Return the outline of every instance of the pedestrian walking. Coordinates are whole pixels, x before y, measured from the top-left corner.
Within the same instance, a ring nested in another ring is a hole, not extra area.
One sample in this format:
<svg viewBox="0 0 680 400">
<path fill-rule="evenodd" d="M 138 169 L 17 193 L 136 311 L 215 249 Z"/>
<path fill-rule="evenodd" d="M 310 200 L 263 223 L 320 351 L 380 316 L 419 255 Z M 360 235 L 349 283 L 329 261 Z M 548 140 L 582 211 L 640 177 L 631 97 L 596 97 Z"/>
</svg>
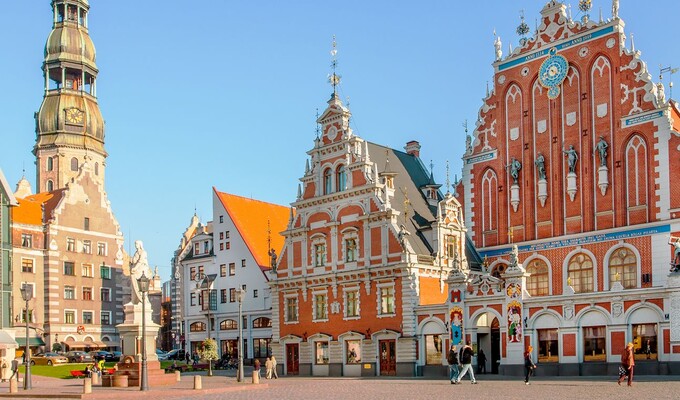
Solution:
<svg viewBox="0 0 680 400">
<path fill-rule="evenodd" d="M 266 374 L 265 378 L 267 379 L 271 379 L 272 377 L 272 364 L 271 357 L 267 357 L 265 364 Z"/>
<path fill-rule="evenodd" d="M 471 342 L 467 340 L 466 344 L 461 351 L 460 357 L 460 361 L 462 365 L 462 368 L 457 378 L 456 383 L 460 383 L 461 379 L 469 372 L 471 384 L 477 384 L 474 374 L 472 366 L 472 358 L 474 353 L 471 346 Z"/>
<path fill-rule="evenodd" d="M 628 379 L 628 386 L 632 386 L 634 365 L 635 365 L 633 349 L 634 347 L 633 343 L 628 343 L 621 355 L 621 364 L 619 368 L 619 377 L 617 382 L 620 386 L 627 375 Z"/>
<path fill-rule="evenodd" d="M 486 363 L 487 359 L 485 354 L 481 348 L 478 353 L 478 372 L 479 374 L 486 373 Z"/>
<path fill-rule="evenodd" d="M 11 366 L 12 374 L 9 379 L 11 381 L 16 376 L 17 381 L 19 377 L 18 375 L 19 363 L 20 362 L 16 359 L 13 359 L 11 362 Z"/>
<path fill-rule="evenodd" d="M 199 357 L 198 353 L 195 351 L 194 350 L 193 357 L 193 366 L 196 366 L 198 363 L 200 358 Z"/>
<path fill-rule="evenodd" d="M 277 366 L 277 362 L 274 355 L 271 356 L 272 364 L 272 375 L 273 379 L 278 379 Z"/>
<path fill-rule="evenodd" d="M 187 365 L 190 363 L 191 357 L 190 353 L 187 351 L 185 351 L 185 361 Z"/>
<path fill-rule="evenodd" d="M 455 384 L 457 380 L 458 372 L 459 374 L 458 361 L 458 357 L 457 350 L 455 345 L 451 345 L 451 347 L 448 353 L 447 360 L 449 367 L 449 377 L 451 384 Z"/>
<path fill-rule="evenodd" d="M 532 359 L 532 355 L 533 347 L 529 345 L 524 355 L 525 377 L 525 384 L 528 385 L 530 384 L 529 380 L 534 373 L 537 366 Z"/>
<path fill-rule="evenodd" d="M 254 370 L 257 374 L 259 378 L 260 376 L 260 369 L 261 365 L 260 360 L 256 358 L 254 361 Z"/>
</svg>

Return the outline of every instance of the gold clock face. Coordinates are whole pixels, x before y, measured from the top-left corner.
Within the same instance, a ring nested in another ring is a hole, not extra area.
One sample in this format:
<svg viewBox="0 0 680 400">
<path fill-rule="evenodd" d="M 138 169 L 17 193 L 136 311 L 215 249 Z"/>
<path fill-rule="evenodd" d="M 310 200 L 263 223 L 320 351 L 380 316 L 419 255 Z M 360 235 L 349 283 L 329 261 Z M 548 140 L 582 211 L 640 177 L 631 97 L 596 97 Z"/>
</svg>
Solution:
<svg viewBox="0 0 680 400">
<path fill-rule="evenodd" d="M 67 122 L 74 124 L 81 124 L 83 121 L 83 112 L 75 108 L 71 108 L 66 110 L 66 118 Z"/>
</svg>

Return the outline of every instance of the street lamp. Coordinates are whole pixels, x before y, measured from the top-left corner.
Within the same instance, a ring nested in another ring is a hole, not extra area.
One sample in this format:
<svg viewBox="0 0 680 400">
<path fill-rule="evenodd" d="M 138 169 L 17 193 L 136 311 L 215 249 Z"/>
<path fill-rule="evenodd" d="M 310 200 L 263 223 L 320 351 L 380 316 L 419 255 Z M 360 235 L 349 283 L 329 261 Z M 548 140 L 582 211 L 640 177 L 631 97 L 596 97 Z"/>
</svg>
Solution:
<svg viewBox="0 0 680 400">
<path fill-rule="evenodd" d="M 149 289 L 149 283 L 150 279 L 143 273 L 141 277 L 138 280 L 139 289 L 142 294 L 142 359 L 141 372 L 140 391 L 148 391 L 149 389 L 148 383 L 147 364 L 146 339 L 146 309 L 145 305 L 146 301 L 146 295 Z"/>
<path fill-rule="evenodd" d="M 241 289 L 237 289 L 236 292 L 239 306 L 238 311 L 238 330 L 239 330 L 237 346 L 238 356 L 238 370 L 237 381 L 242 383 L 244 379 L 243 370 L 243 341 L 242 310 L 242 306 L 244 291 Z"/>
<path fill-rule="evenodd" d="M 24 355 L 25 365 L 24 390 L 32 389 L 30 356 L 29 335 L 29 301 L 32 299 L 33 293 L 32 287 L 28 284 L 24 283 L 20 289 L 22 297 L 25 302 L 25 312 L 26 334 L 26 339 Z"/>
</svg>

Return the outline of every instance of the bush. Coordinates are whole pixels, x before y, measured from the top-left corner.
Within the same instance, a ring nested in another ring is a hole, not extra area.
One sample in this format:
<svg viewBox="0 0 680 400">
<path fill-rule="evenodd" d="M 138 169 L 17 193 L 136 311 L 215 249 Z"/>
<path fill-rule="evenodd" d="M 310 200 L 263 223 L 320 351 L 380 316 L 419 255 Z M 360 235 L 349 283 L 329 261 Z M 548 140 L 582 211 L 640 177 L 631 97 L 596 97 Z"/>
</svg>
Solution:
<svg viewBox="0 0 680 400">
<path fill-rule="evenodd" d="M 205 360 L 209 360 L 209 361 L 218 359 L 217 346 L 216 341 L 212 339 L 207 339 L 202 342 L 201 348 L 198 351 L 200 357 Z"/>
</svg>

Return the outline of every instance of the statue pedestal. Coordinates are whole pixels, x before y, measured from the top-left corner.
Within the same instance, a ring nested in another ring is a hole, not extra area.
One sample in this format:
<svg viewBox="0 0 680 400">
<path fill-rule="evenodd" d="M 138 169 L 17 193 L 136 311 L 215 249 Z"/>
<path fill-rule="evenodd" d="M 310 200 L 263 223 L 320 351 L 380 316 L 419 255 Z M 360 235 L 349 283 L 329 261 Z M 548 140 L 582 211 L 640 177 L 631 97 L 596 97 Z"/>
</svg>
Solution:
<svg viewBox="0 0 680 400">
<path fill-rule="evenodd" d="M 519 185 L 515 183 L 511 187 L 511 204 L 513 208 L 514 212 L 517 212 L 519 203 L 520 203 L 519 190 Z"/>
<path fill-rule="evenodd" d="M 609 184 L 608 179 L 608 170 L 607 166 L 600 166 L 598 169 L 598 186 L 600 189 L 603 196 L 605 195 Z"/>
<path fill-rule="evenodd" d="M 577 176 L 575 172 L 570 172 L 567 176 L 567 192 L 572 202 L 574 201 L 577 190 L 577 185 L 576 180 Z"/>
<path fill-rule="evenodd" d="M 548 196 L 547 191 L 547 183 L 546 179 L 542 178 L 544 179 L 539 179 L 538 184 L 538 197 L 542 208 L 543 206 L 544 208 L 546 200 Z"/>
<path fill-rule="evenodd" d="M 123 357 L 128 356 L 132 356 L 136 362 L 141 362 L 142 338 L 146 343 L 147 357 L 147 361 L 159 361 L 155 352 L 156 346 L 156 339 L 160 326 L 152 321 L 152 313 L 151 304 L 147 302 L 146 309 L 146 315 L 142 316 L 142 304 L 136 304 L 128 303 L 124 305 L 125 315 L 125 323 L 116 326 L 120 334 Z M 146 331 L 142 334 L 142 318 L 145 319 Z"/>
</svg>

